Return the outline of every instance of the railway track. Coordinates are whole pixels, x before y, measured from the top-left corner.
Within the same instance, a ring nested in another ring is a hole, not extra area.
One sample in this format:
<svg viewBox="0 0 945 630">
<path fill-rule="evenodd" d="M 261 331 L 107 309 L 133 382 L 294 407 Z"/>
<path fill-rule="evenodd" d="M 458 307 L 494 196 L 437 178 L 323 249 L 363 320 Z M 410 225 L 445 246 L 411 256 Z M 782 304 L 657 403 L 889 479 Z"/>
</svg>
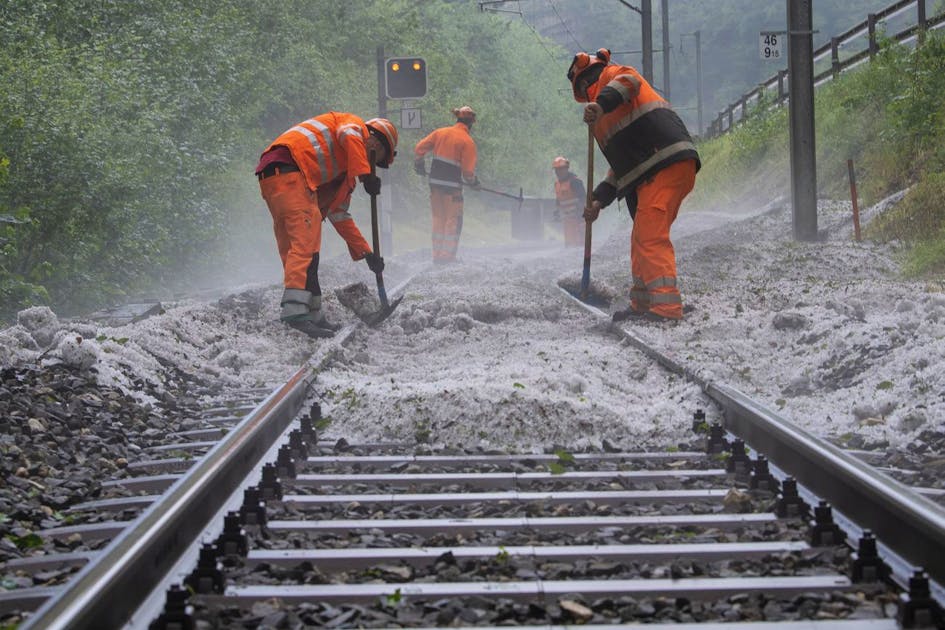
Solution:
<svg viewBox="0 0 945 630">
<path fill-rule="evenodd" d="M 763 628 L 865 628 L 928 627 L 941 622 L 939 585 L 944 577 L 945 523 L 939 507 L 848 454 L 799 431 L 741 393 L 716 383 L 706 383 L 626 330 L 620 332 L 632 344 L 667 369 L 698 382 L 724 413 L 725 424 L 707 426 L 702 411 L 694 411 L 691 450 L 668 452 L 589 452 L 506 453 L 461 449 L 435 451 L 422 444 L 350 443 L 320 428 L 320 405 L 308 406 L 317 371 L 308 364 L 216 442 L 210 427 L 188 434 L 193 451 L 208 450 L 201 458 L 167 457 L 122 487 L 130 495 L 86 510 L 145 509 L 137 519 L 111 531 L 112 542 L 95 558 L 75 559 L 85 566 L 67 585 L 46 595 L 23 627 L 189 627 L 242 626 L 411 627 L 664 623 L 705 628 L 721 623 L 767 621 Z M 175 476 L 188 458 L 195 461 L 186 474 Z"/>
</svg>

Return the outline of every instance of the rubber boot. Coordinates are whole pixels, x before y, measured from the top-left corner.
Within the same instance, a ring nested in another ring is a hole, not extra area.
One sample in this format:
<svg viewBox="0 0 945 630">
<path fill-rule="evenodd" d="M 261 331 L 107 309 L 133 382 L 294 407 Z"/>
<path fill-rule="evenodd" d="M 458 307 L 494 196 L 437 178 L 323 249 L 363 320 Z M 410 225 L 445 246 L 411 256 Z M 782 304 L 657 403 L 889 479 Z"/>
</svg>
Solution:
<svg viewBox="0 0 945 630">
<path fill-rule="evenodd" d="M 285 289 L 281 301 L 281 312 L 280 319 L 289 326 L 304 333 L 313 338 L 325 338 L 333 336 L 335 331 L 320 325 L 315 321 L 309 303 L 312 297 L 311 292 L 301 289 Z"/>
<path fill-rule="evenodd" d="M 342 326 L 328 321 L 322 309 L 322 296 L 313 294 L 309 301 L 310 312 L 312 317 L 312 321 L 322 327 L 334 331 L 338 331 Z"/>
</svg>

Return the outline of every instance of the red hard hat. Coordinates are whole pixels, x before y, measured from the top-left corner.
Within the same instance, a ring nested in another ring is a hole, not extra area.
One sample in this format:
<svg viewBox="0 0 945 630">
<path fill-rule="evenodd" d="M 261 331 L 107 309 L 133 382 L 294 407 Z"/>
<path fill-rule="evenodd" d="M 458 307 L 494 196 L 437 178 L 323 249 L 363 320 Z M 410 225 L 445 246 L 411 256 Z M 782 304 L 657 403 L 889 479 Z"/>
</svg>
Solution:
<svg viewBox="0 0 945 630">
<path fill-rule="evenodd" d="M 577 53 L 574 57 L 568 71 L 567 76 L 572 85 L 573 95 L 578 102 L 585 102 L 586 98 L 583 94 L 580 94 L 577 88 L 577 82 L 580 76 L 590 69 L 596 66 L 605 66 L 609 63 L 611 54 L 609 49 L 602 48 L 592 55 L 582 52 Z"/>
<path fill-rule="evenodd" d="M 470 118 L 474 120 L 476 119 L 476 112 L 470 107 L 465 105 L 459 108 L 455 108 L 451 111 L 458 119 Z"/>
<path fill-rule="evenodd" d="M 398 133 L 395 127 L 389 120 L 382 118 L 374 118 L 365 122 L 366 126 L 377 135 L 386 146 L 387 152 L 387 158 L 384 164 L 378 165 L 384 168 L 388 168 L 394 160 L 398 139 Z"/>
</svg>

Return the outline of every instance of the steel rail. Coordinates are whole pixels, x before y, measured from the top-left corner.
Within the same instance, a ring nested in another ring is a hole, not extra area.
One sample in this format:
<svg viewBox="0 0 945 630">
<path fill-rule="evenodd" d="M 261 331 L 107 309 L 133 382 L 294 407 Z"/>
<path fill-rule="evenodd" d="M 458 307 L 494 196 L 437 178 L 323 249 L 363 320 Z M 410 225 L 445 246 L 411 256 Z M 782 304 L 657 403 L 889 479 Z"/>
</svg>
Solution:
<svg viewBox="0 0 945 630">
<path fill-rule="evenodd" d="M 359 466 L 387 466 L 405 464 L 436 466 L 461 466 L 490 464 L 535 463 L 544 463 L 561 462 L 559 455 L 549 454 L 443 455 L 400 455 L 328 456 L 310 456 L 301 463 L 308 466 L 341 464 L 346 465 L 355 464 Z M 706 459 L 706 454 L 701 452 L 676 451 L 678 452 L 636 452 L 614 453 L 575 453 L 570 456 L 577 462 L 589 462 L 593 463 L 610 462 L 675 460 L 682 459 Z"/>
<path fill-rule="evenodd" d="M 612 528 L 647 527 L 697 527 L 721 529 L 734 529 L 754 525 L 776 523 L 779 517 L 770 512 L 740 514 L 722 513 L 667 515 L 556 517 L 527 517 L 400 519 L 339 519 L 317 520 L 269 520 L 266 528 L 272 532 L 298 532 L 319 535 L 329 533 L 345 533 L 356 530 L 380 530 L 388 533 L 404 533 L 428 535 L 436 533 L 461 533 L 500 530 L 521 530 L 525 529 L 582 532 Z"/>
<path fill-rule="evenodd" d="M 539 580 L 515 582 L 452 582 L 383 584 L 270 585 L 228 586 L 222 596 L 206 595 L 209 601 L 235 602 L 260 601 L 277 598 L 284 602 L 369 603 L 391 594 L 397 588 L 403 597 L 425 597 L 435 599 L 466 597 L 507 598 L 520 601 L 528 601 L 543 597 L 560 597 L 578 593 L 594 598 L 622 596 L 645 597 L 681 597 L 699 599 L 726 597 L 747 592 L 763 592 L 772 596 L 791 596 L 820 591 L 852 590 L 863 587 L 854 584 L 845 576 L 834 575 L 792 576 L 713 578 L 684 578 L 674 579 L 660 578 L 593 580 Z"/>
<path fill-rule="evenodd" d="M 634 502 L 674 503 L 703 502 L 721 503 L 725 498 L 730 489 L 707 489 L 701 490 L 580 491 L 538 492 L 509 491 L 503 492 L 370 494 L 283 495 L 282 502 L 300 509 L 351 503 L 394 506 L 411 505 L 462 505 L 486 501 L 515 503 L 542 502 L 550 504 L 580 503 L 586 501 L 591 501 L 597 504 L 618 505 Z"/>
<path fill-rule="evenodd" d="M 678 361 L 672 355 L 657 350 L 624 327 L 614 325 L 613 329 L 632 345 L 667 369 L 699 385 L 724 411 L 725 427 L 767 458 L 774 464 L 864 529 L 871 529 L 882 544 L 914 566 L 924 568 L 933 580 L 945 585 L 945 509 L 916 492 L 801 428 L 733 387 L 707 379 Z M 571 302 L 600 317 L 609 317 L 603 311 L 579 301 L 559 287 L 561 291 Z"/>
<path fill-rule="evenodd" d="M 522 558 L 537 561 L 566 561 L 585 560 L 591 557 L 610 562 L 625 562 L 630 561 L 649 562 L 679 559 L 710 561 L 724 559 L 763 557 L 768 555 L 810 551 L 809 543 L 798 541 L 778 542 L 639 544 L 544 546 L 529 545 L 452 547 L 347 548 L 343 549 L 272 549 L 251 550 L 246 559 L 246 566 L 251 567 L 261 564 L 284 566 L 296 566 L 307 561 L 323 572 L 369 568 L 383 562 L 402 562 L 416 567 L 431 566 L 445 554 L 450 554 L 457 560 L 487 560 L 502 557 Z"/>
<path fill-rule="evenodd" d="M 314 379 L 311 366 L 305 365 L 250 413 L 168 490 L 161 500 L 153 504 L 115 538 L 95 561 L 88 564 L 53 597 L 27 619 L 22 628 L 117 628 L 125 624 L 138 606 L 158 584 L 177 559 L 203 531 L 208 521 L 220 508 L 219 502 L 231 494 L 248 473 L 259 466 L 259 461 L 295 417 Z"/>
<path fill-rule="evenodd" d="M 368 483 L 402 487 L 409 487 L 423 485 L 439 485 L 463 484 L 468 487 L 515 488 L 521 485 L 538 482 L 599 481 L 648 482 L 675 479 L 714 478 L 727 476 L 725 469 L 710 469 L 704 470 L 681 469 L 675 470 L 613 471 L 575 471 L 559 473 L 547 472 L 512 472 L 460 473 L 403 473 L 299 474 L 293 480 L 293 486 L 334 487 Z"/>
</svg>

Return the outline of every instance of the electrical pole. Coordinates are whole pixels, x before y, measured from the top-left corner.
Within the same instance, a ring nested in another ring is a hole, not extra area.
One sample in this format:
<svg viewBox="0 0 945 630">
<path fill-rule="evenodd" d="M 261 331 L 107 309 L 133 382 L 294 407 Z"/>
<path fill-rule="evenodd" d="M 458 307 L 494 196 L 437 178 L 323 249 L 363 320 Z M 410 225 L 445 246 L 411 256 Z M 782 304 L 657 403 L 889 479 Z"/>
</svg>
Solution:
<svg viewBox="0 0 945 630">
<path fill-rule="evenodd" d="M 640 8 L 634 6 L 625 0 L 617 0 L 623 5 L 641 15 L 642 57 L 642 76 L 648 83 L 653 84 L 653 49 L 652 26 L 652 0 L 641 0 L 641 4 Z"/>
<path fill-rule="evenodd" d="M 667 101 L 671 100 L 670 89 L 670 50 L 669 21 L 668 0 L 661 0 L 662 26 L 662 49 L 663 71 L 663 96 Z"/>
<path fill-rule="evenodd" d="M 652 0 L 641 0 L 641 7 L 640 11 L 642 19 L 642 74 L 645 80 L 653 85 L 653 46 L 652 23 Z"/>
<path fill-rule="evenodd" d="M 381 194 L 378 198 L 378 210 L 381 251 L 389 256 L 393 253 L 392 248 L 392 219 L 387 209 L 392 207 L 391 182 L 388 178 L 387 185 L 382 187 Z M 378 90 L 378 118 L 388 118 L 387 109 L 386 84 L 385 68 L 386 64 L 383 45 L 378 45 L 376 49 L 377 80 Z"/>
<path fill-rule="evenodd" d="M 812 241 L 817 239 L 817 195 L 814 112 L 812 0 L 787 0 L 788 51 L 790 140 L 793 217 L 794 236 L 796 240 Z"/>
</svg>

